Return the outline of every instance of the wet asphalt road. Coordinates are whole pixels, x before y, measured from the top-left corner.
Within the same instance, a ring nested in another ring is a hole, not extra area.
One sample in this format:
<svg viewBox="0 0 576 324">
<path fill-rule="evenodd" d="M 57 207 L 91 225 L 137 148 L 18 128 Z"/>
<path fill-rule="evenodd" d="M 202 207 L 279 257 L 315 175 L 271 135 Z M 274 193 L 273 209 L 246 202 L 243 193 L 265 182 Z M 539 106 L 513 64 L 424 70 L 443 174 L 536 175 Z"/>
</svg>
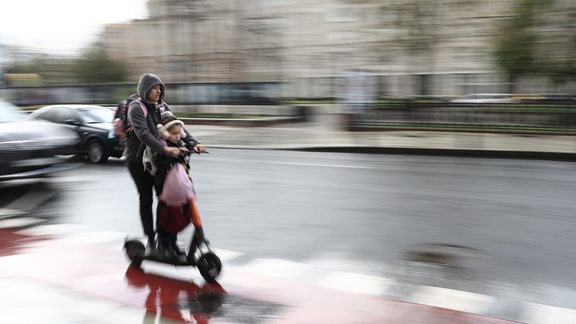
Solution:
<svg viewBox="0 0 576 324">
<path fill-rule="evenodd" d="M 576 164 L 563 162 L 467 158 L 321 153 L 288 151 L 213 149 L 212 154 L 192 157 L 192 172 L 206 234 L 214 247 L 241 252 L 252 258 L 277 258 L 329 266 L 345 264 L 350 271 L 398 279 L 407 284 L 427 284 L 488 294 L 521 294 L 535 301 L 546 296 L 542 291 L 554 291 L 553 296 L 560 296 L 557 305 L 576 308 L 576 261 L 574 249 L 576 242 Z M 135 188 L 121 160 L 111 160 L 105 165 L 86 165 L 49 181 L 47 187 L 55 193 L 52 199 L 35 210 L 33 214 L 56 223 L 80 224 L 85 231 L 106 230 L 140 234 Z M 16 192 L 1 189 L 3 202 Z M 404 293 L 402 287 L 398 287 L 397 295 Z"/>
</svg>

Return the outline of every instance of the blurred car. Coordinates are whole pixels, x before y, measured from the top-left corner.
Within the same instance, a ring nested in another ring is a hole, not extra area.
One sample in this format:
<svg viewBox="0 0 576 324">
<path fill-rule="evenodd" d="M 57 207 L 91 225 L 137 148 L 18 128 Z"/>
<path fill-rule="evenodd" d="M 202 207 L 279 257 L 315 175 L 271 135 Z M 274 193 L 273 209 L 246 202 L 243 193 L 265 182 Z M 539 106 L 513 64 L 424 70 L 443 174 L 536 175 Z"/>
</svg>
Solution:
<svg viewBox="0 0 576 324">
<path fill-rule="evenodd" d="M 576 95 L 567 94 L 555 93 L 550 93 L 548 94 L 542 94 L 542 102 L 551 103 L 573 103 L 576 99 Z"/>
<path fill-rule="evenodd" d="M 511 94 L 511 99 L 513 102 L 520 103 L 536 103 L 541 102 L 544 98 L 544 96 L 536 94 L 513 94 L 512 96 Z"/>
<path fill-rule="evenodd" d="M 457 103 L 536 103 L 541 101 L 545 98 L 543 95 L 535 94 L 470 94 L 461 97 L 450 100 L 450 102 Z"/>
<path fill-rule="evenodd" d="M 0 98 L 0 181 L 35 178 L 40 178 L 61 171 L 70 169 L 73 164 L 67 164 L 68 161 L 58 156 L 60 151 L 77 141 L 77 135 L 64 128 L 44 121 L 27 119 L 27 114 L 18 107 Z"/>
<path fill-rule="evenodd" d="M 71 147 L 68 153 L 85 157 L 90 163 L 102 163 L 107 161 L 109 157 L 121 157 L 123 152 L 123 148 L 113 133 L 113 122 L 114 108 L 95 105 L 63 104 L 42 107 L 32 112 L 29 117 L 33 119 L 40 119 L 63 125 L 77 133 L 80 139 L 78 143 Z"/>
<path fill-rule="evenodd" d="M 511 94 L 496 94 L 482 93 L 480 94 L 471 94 L 465 95 L 461 97 L 450 100 L 450 102 L 457 103 L 511 103 L 515 102 Z"/>
</svg>

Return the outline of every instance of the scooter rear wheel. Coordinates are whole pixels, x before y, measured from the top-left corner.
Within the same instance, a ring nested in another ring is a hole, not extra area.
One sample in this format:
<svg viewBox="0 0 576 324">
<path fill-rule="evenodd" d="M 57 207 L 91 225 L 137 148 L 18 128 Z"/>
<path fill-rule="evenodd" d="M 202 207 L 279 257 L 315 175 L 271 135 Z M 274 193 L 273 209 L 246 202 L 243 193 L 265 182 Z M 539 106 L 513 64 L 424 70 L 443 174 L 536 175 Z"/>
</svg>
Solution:
<svg viewBox="0 0 576 324">
<path fill-rule="evenodd" d="M 137 240 L 131 240 L 125 242 L 124 247 L 126 254 L 131 261 L 130 265 L 136 267 L 140 267 L 144 259 L 145 253 L 145 247 L 143 243 Z"/>
<path fill-rule="evenodd" d="M 220 258 L 215 254 L 211 252 L 207 252 L 209 253 L 202 254 L 199 258 L 197 262 L 197 267 L 200 273 L 204 279 L 208 282 L 214 282 L 220 273 L 222 268 L 222 264 Z"/>
</svg>

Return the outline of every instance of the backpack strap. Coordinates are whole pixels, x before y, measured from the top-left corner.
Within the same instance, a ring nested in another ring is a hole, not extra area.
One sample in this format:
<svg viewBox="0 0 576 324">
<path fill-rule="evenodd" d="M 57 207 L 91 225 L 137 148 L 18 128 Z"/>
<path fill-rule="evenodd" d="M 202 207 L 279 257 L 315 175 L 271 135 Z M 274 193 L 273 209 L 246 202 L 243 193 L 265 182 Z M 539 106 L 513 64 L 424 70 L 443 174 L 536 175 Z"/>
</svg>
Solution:
<svg viewBox="0 0 576 324">
<path fill-rule="evenodd" d="M 140 106 L 143 111 L 145 119 L 146 117 L 147 119 L 148 111 L 146 107 L 143 102 L 139 100 L 134 100 L 137 101 L 140 105 Z"/>
<path fill-rule="evenodd" d="M 148 116 L 148 111 L 146 107 L 142 101 L 138 100 L 134 100 L 133 102 L 138 102 L 143 112 L 143 113 L 146 120 Z M 128 133 L 132 131 L 133 131 L 133 129 L 131 125 L 127 128 L 126 132 Z M 147 122 L 148 124 L 148 119 Z"/>
</svg>

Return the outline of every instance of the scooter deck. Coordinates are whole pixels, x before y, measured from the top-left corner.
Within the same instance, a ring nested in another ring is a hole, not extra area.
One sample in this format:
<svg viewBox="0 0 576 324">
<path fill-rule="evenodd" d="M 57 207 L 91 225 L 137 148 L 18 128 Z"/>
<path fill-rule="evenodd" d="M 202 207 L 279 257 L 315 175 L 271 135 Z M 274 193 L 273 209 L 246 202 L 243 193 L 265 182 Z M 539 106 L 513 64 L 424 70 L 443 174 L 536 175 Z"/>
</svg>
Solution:
<svg viewBox="0 0 576 324">
<path fill-rule="evenodd" d="M 168 264 L 176 266 L 196 266 L 196 262 L 192 261 L 189 261 L 183 262 L 180 260 L 173 258 L 168 258 L 157 255 L 149 255 L 143 257 L 143 260 L 153 261 L 156 262 Z"/>
</svg>

